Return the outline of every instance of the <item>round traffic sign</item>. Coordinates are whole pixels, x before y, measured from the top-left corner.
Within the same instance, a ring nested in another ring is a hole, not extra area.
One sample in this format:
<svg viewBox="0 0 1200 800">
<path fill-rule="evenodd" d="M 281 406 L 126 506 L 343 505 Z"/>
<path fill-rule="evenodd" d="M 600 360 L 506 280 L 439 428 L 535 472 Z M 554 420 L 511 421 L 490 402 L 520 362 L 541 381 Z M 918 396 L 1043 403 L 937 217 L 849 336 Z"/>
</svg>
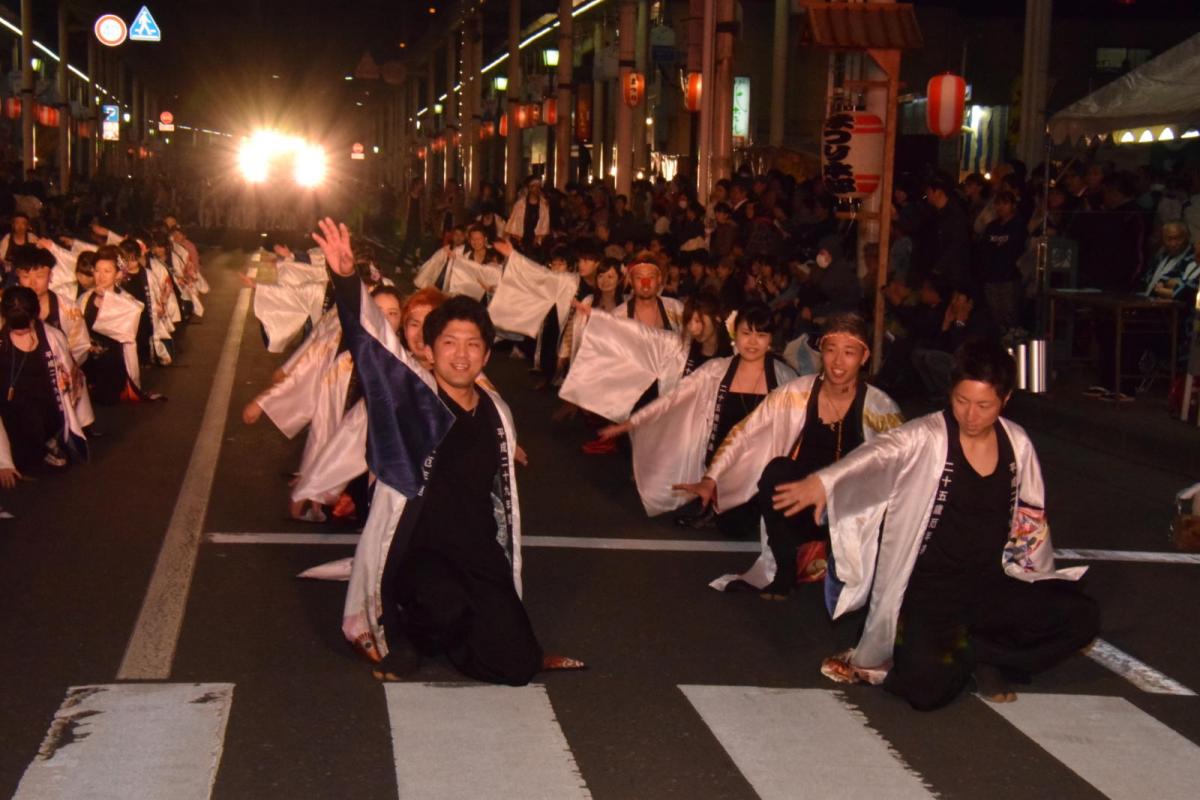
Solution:
<svg viewBox="0 0 1200 800">
<path fill-rule="evenodd" d="M 355 142 L 352 146 L 352 152 L 358 154 L 364 153 L 365 149 L 364 144 Z"/>
<path fill-rule="evenodd" d="M 115 47 L 120 45 L 126 41 L 128 34 L 128 27 L 122 18 L 114 14 L 105 14 L 97 19 L 94 28 L 95 35 L 100 42 L 106 46 Z"/>
<path fill-rule="evenodd" d="M 160 115 L 160 123 L 165 125 L 169 125 L 173 124 L 174 119 L 173 114 L 169 111 L 163 111 Z"/>
</svg>

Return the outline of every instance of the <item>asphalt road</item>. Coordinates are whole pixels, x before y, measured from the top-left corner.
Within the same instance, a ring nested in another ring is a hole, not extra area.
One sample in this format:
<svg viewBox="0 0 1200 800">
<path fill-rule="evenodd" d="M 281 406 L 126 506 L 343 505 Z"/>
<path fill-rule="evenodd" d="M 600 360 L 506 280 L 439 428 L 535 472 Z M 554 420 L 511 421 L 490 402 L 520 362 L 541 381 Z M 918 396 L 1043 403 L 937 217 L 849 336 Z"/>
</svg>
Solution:
<svg viewBox="0 0 1200 800">
<path fill-rule="evenodd" d="M 446 664 L 428 661 L 410 685 L 385 690 L 343 641 L 339 629 L 344 585 L 297 580 L 299 570 L 352 553 L 352 544 L 287 544 L 261 536 L 248 544 L 200 543 L 176 646 L 164 680 L 117 679 L 193 454 L 237 296 L 243 253 L 208 253 L 208 316 L 186 330 L 178 363 L 146 378 L 169 402 L 102 410 L 91 462 L 23 485 L 2 499 L 20 518 L 0 526 L 0 674 L 6 687 L 0 709 L 0 796 L 43 797 L 204 797 L 231 798 L 517 797 L 688 798 L 935 796 L 950 798 L 1193 796 L 1200 756 L 1200 699 L 1180 692 L 1200 688 L 1196 641 L 1199 564 L 1093 561 L 1086 585 L 1104 609 L 1103 640 L 1173 682 L 1174 694 L 1151 692 L 1082 655 L 1037 679 L 1006 714 L 970 695 L 937 713 L 920 714 L 874 688 L 834 688 L 817 670 L 836 642 L 816 587 L 806 587 L 785 604 L 714 592 L 706 582 L 753 560 L 746 552 L 527 547 L 524 599 L 546 650 L 587 660 L 587 672 L 550 674 L 526 690 L 467 688 Z M 524 363 L 498 357 L 487 370 L 515 410 L 520 440 L 532 462 L 518 473 L 526 536 L 695 541 L 717 539 L 715 531 L 680 531 L 668 519 L 646 520 L 621 456 L 583 456 L 578 447 L 590 436 L 580 420 L 553 424 L 554 396 L 533 391 Z M 1048 507 L 1058 548 L 1165 552 L 1173 492 L 1195 478 L 1121 462 L 1085 446 L 1035 434 L 1048 485 Z M 255 428 L 242 425 L 239 410 L 265 383 L 282 358 L 266 354 L 252 316 L 243 331 L 202 533 L 354 533 L 349 527 L 304 525 L 285 520 L 286 474 L 297 463 L 303 440 L 287 441 L 265 419 Z"/>
</svg>

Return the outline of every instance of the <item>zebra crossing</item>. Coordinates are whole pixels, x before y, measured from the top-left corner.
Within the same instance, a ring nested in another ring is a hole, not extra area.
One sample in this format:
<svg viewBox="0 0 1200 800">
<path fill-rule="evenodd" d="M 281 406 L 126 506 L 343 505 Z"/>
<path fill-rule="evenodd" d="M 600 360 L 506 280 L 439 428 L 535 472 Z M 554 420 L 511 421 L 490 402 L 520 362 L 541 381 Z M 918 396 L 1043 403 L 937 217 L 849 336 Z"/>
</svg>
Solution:
<svg viewBox="0 0 1200 800">
<path fill-rule="evenodd" d="M 210 798 L 219 770 L 235 686 L 227 683 L 121 683 L 71 687 L 16 792 L 16 800 Z M 593 797 L 572 747 L 571 731 L 559 723 L 546 685 L 515 688 L 463 683 L 398 683 L 381 686 L 378 695 L 388 712 L 398 798 L 580 799 Z M 844 691 L 829 689 L 707 685 L 678 685 L 707 733 L 715 738 L 752 789 L 763 800 L 800 797 L 881 797 L 918 800 L 939 796 L 939 787 L 907 763 L 902 747 L 875 729 Z M 1112 798 L 1189 797 L 1200 782 L 1200 746 L 1122 697 L 1068 694 L 1024 694 L 1016 704 L 993 705 L 970 697 L 971 714 L 998 715 L 1010 726 L 1015 750 L 1020 738 L 1033 743 L 1104 795 Z M 970 752 L 967 757 L 1004 759 L 1006 752 Z M 1191 698 L 1172 698 L 1172 702 L 1191 703 Z"/>
</svg>

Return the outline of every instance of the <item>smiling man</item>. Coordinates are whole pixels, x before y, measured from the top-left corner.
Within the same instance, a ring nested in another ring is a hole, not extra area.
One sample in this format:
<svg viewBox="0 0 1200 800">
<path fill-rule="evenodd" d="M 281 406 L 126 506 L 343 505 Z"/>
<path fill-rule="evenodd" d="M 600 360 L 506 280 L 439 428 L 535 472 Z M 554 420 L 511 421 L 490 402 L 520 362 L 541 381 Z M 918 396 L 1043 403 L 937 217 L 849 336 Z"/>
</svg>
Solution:
<svg viewBox="0 0 1200 800">
<path fill-rule="evenodd" d="M 355 271 L 346 228 L 325 220 L 317 237 L 332 273 L 341 326 L 358 366 L 369 417 L 368 463 L 379 484 L 354 558 L 343 619 L 343 634 L 376 664 L 375 677 L 393 681 L 417 671 L 422 657 L 444 654 L 458 670 L 474 679 L 523 686 L 542 668 L 562 668 L 562 664 L 546 663 L 520 597 L 521 561 L 519 507 L 511 457 L 517 442 L 511 412 L 497 394 L 476 385 L 488 358 L 495 331 L 485 309 L 476 300 L 455 296 L 430 312 L 423 323 L 424 361 L 407 351 L 367 294 Z"/>
<path fill-rule="evenodd" d="M 825 661 L 821 670 L 835 681 L 880 683 L 919 710 L 934 710 L 951 702 L 974 677 L 978 693 L 995 703 L 1016 700 L 1007 681 L 1023 680 L 1058 663 L 1091 642 L 1100 630 L 1097 605 L 1073 584 L 1086 568 L 1056 569 L 1044 507 L 1044 486 L 1036 453 L 1025 430 L 1000 416 L 1013 390 L 1016 363 L 996 342 L 972 339 L 956 352 L 948 409 L 913 420 L 803 480 L 777 487 L 773 507 L 791 517 L 812 506 L 817 519 L 826 508 L 839 577 L 845 584 L 835 608 L 835 617 L 870 603 L 865 627 L 856 649 Z"/>
</svg>

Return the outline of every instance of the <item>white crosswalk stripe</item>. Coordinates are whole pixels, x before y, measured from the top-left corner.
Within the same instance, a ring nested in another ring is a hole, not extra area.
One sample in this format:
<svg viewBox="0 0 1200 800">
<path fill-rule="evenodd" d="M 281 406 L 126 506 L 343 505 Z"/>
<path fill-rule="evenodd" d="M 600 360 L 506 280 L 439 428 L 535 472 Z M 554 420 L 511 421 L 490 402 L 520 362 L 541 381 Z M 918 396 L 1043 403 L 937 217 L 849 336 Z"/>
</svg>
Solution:
<svg viewBox="0 0 1200 800">
<path fill-rule="evenodd" d="M 134 800 L 169 797 L 190 800 L 210 799 L 221 761 L 235 686 L 233 684 L 123 684 L 71 687 L 38 752 L 22 778 L 14 800 Z M 398 798 L 466 798 L 583 800 L 592 796 L 544 686 L 508 687 L 464 683 L 444 684 L 394 683 L 380 688 L 389 719 Z M 938 788 L 908 764 L 902 747 L 872 728 L 868 719 L 839 690 L 738 686 L 684 685 L 678 687 L 757 795 L 765 800 L 798 797 L 880 797 L 921 800 L 937 796 Z M 1011 724 L 1013 742 L 1003 752 L 1021 751 L 1017 740 L 1032 742 L 1079 777 L 1110 798 L 1186 797 L 1200 784 L 1200 746 L 1120 697 L 1022 693 L 1018 703 L 996 705 L 967 698 L 971 714 L 997 714 Z M 255 787 L 227 787 L 226 796 L 247 796 Z M 960 743 L 945 742 L 949 753 Z"/>
<path fill-rule="evenodd" d="M 1113 799 L 1178 798 L 1194 796 L 1200 783 L 1200 747 L 1122 698 L 1079 695 L 1045 695 L 1023 694 L 1017 703 L 988 705 L 1024 734 L 1104 794 Z"/>
<path fill-rule="evenodd" d="M 399 795 L 406 800 L 485 797 L 491 800 L 543 798 L 561 800 L 590 797 L 543 686 L 534 685 L 518 688 L 469 684 L 439 685 L 398 683 L 386 685 Z"/>
<path fill-rule="evenodd" d="M 157 800 L 168 797 L 178 800 L 203 800 L 210 797 L 221 756 L 234 685 L 228 684 L 116 684 L 71 687 L 57 713 L 34 761 L 27 767 L 13 800 Z"/>
<path fill-rule="evenodd" d="M 818 689 L 776 689 L 728 686 L 683 686 L 679 687 L 761 798 L 768 800 L 807 797 L 885 797 L 900 800 L 923 800 L 935 796 L 925 783 L 845 699 L 840 693 Z"/>
</svg>

